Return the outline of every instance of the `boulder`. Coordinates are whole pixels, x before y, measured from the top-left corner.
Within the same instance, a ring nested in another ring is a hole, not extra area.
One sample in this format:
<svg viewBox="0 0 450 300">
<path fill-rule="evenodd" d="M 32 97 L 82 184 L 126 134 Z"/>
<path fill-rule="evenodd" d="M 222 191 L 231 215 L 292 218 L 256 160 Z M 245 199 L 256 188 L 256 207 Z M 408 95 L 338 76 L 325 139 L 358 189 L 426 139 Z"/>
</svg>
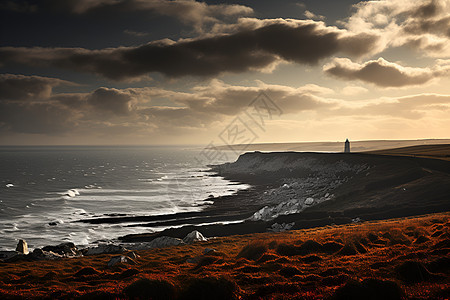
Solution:
<svg viewBox="0 0 450 300">
<path fill-rule="evenodd" d="M 86 255 L 109 254 L 117 254 L 122 253 L 127 250 L 123 246 L 119 245 L 109 244 L 100 244 L 100 245 L 96 247 L 92 247 L 88 248 L 85 254 Z"/>
<path fill-rule="evenodd" d="M 54 246 L 46 246 L 41 249 L 44 251 L 50 251 L 67 257 L 82 256 L 82 254 L 75 245 L 76 244 L 69 242 L 65 242 L 67 243 L 62 243 L 58 245 Z"/>
<path fill-rule="evenodd" d="M 120 256 L 113 256 L 107 264 L 108 267 L 110 268 L 114 266 L 119 263 L 126 264 L 136 265 L 138 263 L 131 258 L 127 256 L 120 255 Z"/>
<path fill-rule="evenodd" d="M 216 249 L 209 248 L 205 248 L 203 251 L 204 256 L 205 255 L 216 252 Z"/>
<path fill-rule="evenodd" d="M 194 243 L 192 242 L 203 241 L 207 241 L 207 237 L 206 239 L 200 232 L 195 230 L 195 231 L 190 232 L 183 240 L 184 243 L 189 244 Z"/>
<path fill-rule="evenodd" d="M 304 203 L 306 205 L 312 205 L 314 203 L 314 199 L 310 197 L 306 199 Z"/>
<path fill-rule="evenodd" d="M 29 253 L 28 246 L 26 242 L 26 241 L 21 239 L 18 243 L 16 249 L 17 252 L 27 255 Z"/>
<path fill-rule="evenodd" d="M 37 248 L 29 255 L 32 260 L 56 260 L 61 259 L 65 256 L 52 252 L 53 251 L 44 251 L 41 249 Z"/>
<path fill-rule="evenodd" d="M 272 224 L 271 228 L 269 228 L 266 230 L 273 232 L 280 232 L 284 231 L 289 230 L 295 225 L 295 222 L 290 222 L 292 223 L 281 223 L 283 224 L 276 223 Z"/>
<path fill-rule="evenodd" d="M 164 236 L 163 236 L 155 239 L 148 243 L 147 246 L 149 248 L 162 248 L 166 247 L 175 246 L 182 244 L 184 244 L 183 240 L 176 238 Z"/>
</svg>

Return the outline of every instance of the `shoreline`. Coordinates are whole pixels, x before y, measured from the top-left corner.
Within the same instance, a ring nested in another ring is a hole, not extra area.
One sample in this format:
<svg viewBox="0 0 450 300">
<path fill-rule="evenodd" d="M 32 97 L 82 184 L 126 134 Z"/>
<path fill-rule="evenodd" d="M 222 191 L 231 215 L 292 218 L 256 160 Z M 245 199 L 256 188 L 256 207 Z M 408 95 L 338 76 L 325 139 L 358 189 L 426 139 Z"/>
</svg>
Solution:
<svg viewBox="0 0 450 300">
<path fill-rule="evenodd" d="M 181 238 L 193 230 L 197 230 L 208 237 L 216 237 L 240 234 L 260 233 L 270 231 L 273 224 L 286 224 L 295 223 L 291 229 L 300 229 L 352 223 L 356 220 L 367 221 L 406 217 L 450 211 L 450 203 L 446 200 L 450 193 L 450 189 L 443 182 L 450 183 L 450 163 L 431 159 L 375 155 L 354 153 L 347 155 L 340 153 L 329 154 L 319 153 L 297 153 L 293 152 L 263 153 L 248 153 L 247 156 L 269 156 L 271 160 L 275 156 L 285 156 L 289 159 L 308 159 L 312 157 L 330 163 L 343 161 L 361 162 L 370 161 L 375 167 L 366 173 L 375 173 L 368 178 L 357 176 L 350 177 L 350 182 L 336 188 L 336 196 L 333 200 L 318 204 L 300 212 L 278 216 L 271 220 L 250 221 L 234 224 L 220 224 L 200 225 L 193 223 L 182 227 L 170 228 L 153 233 L 130 234 L 118 238 L 122 242 L 147 242 L 158 237 L 165 236 Z M 281 186 L 285 179 L 291 175 L 284 172 L 264 172 L 259 174 L 225 171 L 224 166 L 238 166 L 243 161 L 216 166 L 217 174 L 228 179 L 251 185 L 251 188 L 229 196 L 214 198 L 214 204 L 196 215 L 197 220 L 226 221 L 235 219 L 239 216 L 247 219 L 266 204 L 261 201 L 264 192 L 277 186 Z M 166 222 L 165 225 L 179 226 L 184 221 L 179 219 Z M 400 185 L 399 191 L 404 191 L 403 195 L 392 195 L 391 188 Z M 435 195 L 429 199 L 419 199 L 423 195 L 429 194 L 427 190 L 432 191 Z M 359 206 L 352 203 L 365 198 L 372 198 Z M 390 175 L 385 171 L 390 171 L 393 175 L 388 183 L 384 177 Z M 375 199 L 380 203 L 369 204 Z M 424 170 L 436 170 L 435 174 Z M 312 174 L 302 174 L 307 177 Z M 364 188 L 354 188 L 360 186 Z"/>
</svg>

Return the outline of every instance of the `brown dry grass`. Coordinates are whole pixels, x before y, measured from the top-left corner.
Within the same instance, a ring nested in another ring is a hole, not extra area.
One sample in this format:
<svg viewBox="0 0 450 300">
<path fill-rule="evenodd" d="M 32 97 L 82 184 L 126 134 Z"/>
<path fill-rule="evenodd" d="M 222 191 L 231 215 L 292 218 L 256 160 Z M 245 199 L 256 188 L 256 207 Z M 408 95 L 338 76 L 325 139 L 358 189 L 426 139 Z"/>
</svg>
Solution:
<svg viewBox="0 0 450 300">
<path fill-rule="evenodd" d="M 383 155 L 408 156 L 413 157 L 428 158 L 445 160 L 450 161 L 450 144 L 442 144 L 440 145 L 425 145 L 405 147 L 400 148 L 380 150 L 367 152 L 367 153 Z"/>
<path fill-rule="evenodd" d="M 128 295 L 133 295 L 132 284 L 138 280 L 147 279 L 134 285 L 149 289 L 148 293 L 157 299 L 159 295 L 170 295 L 177 299 L 200 297 L 194 293 L 199 289 L 243 299 L 320 299 L 331 296 L 337 288 L 350 280 L 360 281 L 367 278 L 388 279 L 397 282 L 408 297 L 446 299 L 450 290 L 448 254 L 450 250 L 450 212 L 425 216 L 397 219 L 283 232 L 233 236 L 215 239 L 190 245 L 140 251 L 137 266 L 123 265 L 109 270 L 106 265 L 112 255 L 101 255 L 55 261 L 4 263 L 0 264 L 0 298 L 27 297 L 74 298 L 82 296 L 126 299 Z M 422 264 L 437 276 L 414 284 L 406 284 L 399 277 L 395 269 L 404 262 L 413 260 Z M 279 252 L 280 245 L 289 246 L 298 252 Z M 205 247 L 216 249 L 214 253 L 202 254 Z M 196 264 L 185 262 L 189 258 L 198 258 Z M 337 251 L 342 245 L 347 251 Z"/>
</svg>

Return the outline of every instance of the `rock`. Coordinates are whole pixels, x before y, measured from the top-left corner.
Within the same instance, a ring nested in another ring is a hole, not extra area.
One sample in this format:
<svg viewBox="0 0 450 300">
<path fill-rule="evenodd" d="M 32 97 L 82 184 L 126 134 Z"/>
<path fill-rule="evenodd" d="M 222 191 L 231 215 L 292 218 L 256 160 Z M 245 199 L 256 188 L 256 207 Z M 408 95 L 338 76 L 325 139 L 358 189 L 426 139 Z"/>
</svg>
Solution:
<svg viewBox="0 0 450 300">
<path fill-rule="evenodd" d="M 5 261 L 14 257 L 20 254 L 19 252 L 15 251 L 0 251 L 0 260 L 4 260 Z"/>
<path fill-rule="evenodd" d="M 314 203 L 314 199 L 310 197 L 306 199 L 304 203 L 306 205 L 312 205 Z"/>
<path fill-rule="evenodd" d="M 119 245 L 109 244 L 102 244 L 96 247 L 91 247 L 86 251 L 85 255 L 107 254 L 117 254 L 122 253 L 127 250 L 123 246 Z"/>
<path fill-rule="evenodd" d="M 205 248 L 203 252 L 204 255 L 206 255 L 210 253 L 216 252 L 216 250 L 211 248 Z"/>
<path fill-rule="evenodd" d="M 127 256 L 119 255 L 121 256 L 116 256 L 111 258 L 109 262 L 107 264 L 108 267 L 110 268 L 114 266 L 119 263 L 126 264 L 136 265 L 138 263 L 131 258 Z"/>
<path fill-rule="evenodd" d="M 18 243 L 16 249 L 17 252 L 21 253 L 26 255 L 29 254 L 28 246 L 26 242 L 26 241 L 21 239 Z"/>
<path fill-rule="evenodd" d="M 135 260 L 140 257 L 138 256 L 140 255 L 138 255 L 134 252 L 133 251 L 126 254 L 126 255 L 132 259 Z"/>
<path fill-rule="evenodd" d="M 187 235 L 186 236 L 183 240 L 184 243 L 189 244 L 194 243 L 192 242 L 203 241 L 207 241 L 207 237 L 206 239 L 200 232 L 195 230 L 196 231 L 193 231 Z"/>
<path fill-rule="evenodd" d="M 198 264 L 201 260 L 204 257 L 202 256 L 195 256 L 197 257 L 189 258 L 187 259 L 186 262 L 192 264 Z"/>
<path fill-rule="evenodd" d="M 273 232 L 280 232 L 284 231 L 289 230 L 295 225 L 295 222 L 290 222 L 292 223 L 284 223 L 280 224 L 276 223 L 272 224 L 271 228 L 269 228 L 266 230 Z"/>
<path fill-rule="evenodd" d="M 182 244 L 184 244 L 183 240 L 176 238 L 164 236 L 160 237 L 159 237 L 153 240 L 147 244 L 148 248 L 162 248 L 166 247 L 175 246 Z"/>
<path fill-rule="evenodd" d="M 67 256 L 65 257 L 83 256 L 82 254 L 75 245 L 76 244 L 69 242 L 65 242 L 67 243 L 62 243 L 56 246 L 46 246 L 41 249 L 44 251 L 49 251 L 62 255 Z"/>
<path fill-rule="evenodd" d="M 56 260 L 61 259 L 65 256 L 52 252 L 53 251 L 43 251 L 42 249 L 36 248 L 30 255 L 31 259 L 34 260 Z"/>
</svg>

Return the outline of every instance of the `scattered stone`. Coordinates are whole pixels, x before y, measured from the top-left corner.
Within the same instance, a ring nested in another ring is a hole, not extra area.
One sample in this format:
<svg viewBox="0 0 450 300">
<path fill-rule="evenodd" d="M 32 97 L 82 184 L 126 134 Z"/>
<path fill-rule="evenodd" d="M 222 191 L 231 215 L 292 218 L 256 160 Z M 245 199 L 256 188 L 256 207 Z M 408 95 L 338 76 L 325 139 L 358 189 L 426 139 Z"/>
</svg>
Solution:
<svg viewBox="0 0 450 300">
<path fill-rule="evenodd" d="M 197 257 L 189 258 L 187 259 L 186 262 L 192 264 L 198 264 L 200 261 L 202 257 L 203 256 L 195 256 Z"/>
<path fill-rule="evenodd" d="M 56 260 L 61 259 L 65 256 L 52 252 L 53 251 L 44 251 L 41 249 L 37 248 L 29 255 L 32 260 Z"/>
<path fill-rule="evenodd" d="M 314 204 L 314 198 L 310 197 L 309 197 L 305 200 L 304 204 L 306 205 L 310 205 Z"/>
<path fill-rule="evenodd" d="M 66 243 L 62 243 L 58 245 L 54 246 L 46 246 L 41 249 L 44 251 L 50 251 L 68 257 L 83 256 L 83 254 L 78 249 L 73 242 L 66 242 Z"/>
<path fill-rule="evenodd" d="M 205 248 L 203 252 L 204 256 L 205 255 L 218 251 L 217 250 L 210 248 Z"/>
<path fill-rule="evenodd" d="M 136 265 L 138 263 L 131 258 L 127 256 L 119 255 L 121 256 L 116 256 L 112 257 L 108 263 L 107 262 L 107 267 L 111 268 L 112 267 L 119 263 L 126 264 Z"/>
<path fill-rule="evenodd" d="M 176 238 L 164 236 L 154 239 L 146 245 L 150 248 L 162 248 L 166 247 L 175 246 L 179 245 L 184 244 L 183 240 Z"/>
<path fill-rule="evenodd" d="M 120 245 L 108 244 L 102 244 L 96 247 L 92 247 L 88 248 L 85 254 L 86 255 L 108 254 L 117 254 L 125 252 L 127 249 Z"/>
<path fill-rule="evenodd" d="M 196 231 L 193 231 L 187 235 L 186 236 L 183 240 L 184 243 L 189 244 L 194 243 L 192 242 L 203 241 L 207 241 L 207 237 L 206 239 L 200 232 L 195 230 Z"/>
<path fill-rule="evenodd" d="M 295 225 L 295 222 L 290 222 L 292 223 L 283 223 L 281 224 L 275 223 L 270 226 L 272 227 L 267 229 L 267 230 L 273 232 L 280 232 L 284 231 L 289 230 Z"/>
<path fill-rule="evenodd" d="M 28 246 L 26 242 L 26 241 L 21 239 L 18 243 L 16 249 L 17 252 L 21 253 L 26 255 L 29 254 Z"/>
<path fill-rule="evenodd" d="M 353 223 L 358 223 L 363 222 L 361 221 L 363 220 L 358 217 L 354 218 L 352 220 Z"/>
</svg>

